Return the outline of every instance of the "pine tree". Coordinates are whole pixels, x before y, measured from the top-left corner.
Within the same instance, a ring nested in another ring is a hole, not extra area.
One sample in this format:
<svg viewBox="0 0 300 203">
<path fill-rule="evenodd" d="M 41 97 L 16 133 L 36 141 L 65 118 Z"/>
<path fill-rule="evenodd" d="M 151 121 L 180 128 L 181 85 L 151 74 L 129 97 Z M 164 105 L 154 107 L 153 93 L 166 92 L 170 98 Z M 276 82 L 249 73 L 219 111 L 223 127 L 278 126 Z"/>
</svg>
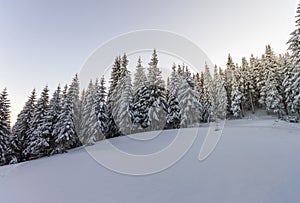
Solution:
<svg viewBox="0 0 300 203">
<path fill-rule="evenodd" d="M 109 127 L 109 122 L 108 109 L 105 98 L 106 98 L 107 95 L 106 91 L 105 82 L 104 76 L 101 77 L 98 95 L 98 105 L 96 111 L 97 111 L 98 121 L 99 126 L 102 133 L 106 138 L 106 136 L 110 128 Z"/>
<path fill-rule="evenodd" d="M 116 97 L 116 92 L 115 90 L 117 85 L 120 78 L 121 72 L 121 58 L 119 55 L 115 60 L 111 73 L 110 85 L 107 99 L 108 115 L 109 120 L 108 125 L 109 129 L 108 132 L 109 132 L 106 136 L 106 138 L 110 138 L 119 136 L 121 134 L 116 124 L 114 119 L 113 112 L 114 107 L 113 102 L 116 100 L 115 95 Z"/>
<path fill-rule="evenodd" d="M 166 124 L 166 113 L 167 109 L 166 106 L 167 104 L 165 96 L 165 84 L 162 78 L 162 73 L 160 69 L 158 67 L 158 60 L 156 50 L 154 49 L 151 60 L 149 63 L 148 73 L 148 77 L 149 101 L 149 108 L 147 122 L 146 122 L 149 127 L 149 130 L 159 130 L 164 128 Z"/>
<path fill-rule="evenodd" d="M 50 130 L 51 134 L 49 142 L 50 148 L 50 154 L 54 154 L 58 152 L 55 151 L 57 148 L 55 140 L 58 138 L 59 134 L 57 133 L 58 131 L 54 128 L 58 125 L 59 121 L 59 117 L 62 113 L 62 99 L 61 90 L 60 86 L 58 86 L 51 99 L 49 103 L 48 120 L 49 120 Z"/>
<path fill-rule="evenodd" d="M 285 99 L 286 104 L 288 113 L 289 114 L 295 113 L 294 104 L 294 94 L 295 90 L 293 88 L 294 67 L 292 58 L 290 57 L 289 53 L 287 53 L 281 58 L 280 62 L 280 66 L 282 67 L 284 78 L 283 83 L 283 87 L 284 91 Z"/>
<path fill-rule="evenodd" d="M 291 33 L 291 37 L 289 41 L 288 40 L 289 48 L 290 52 L 291 50 L 291 56 L 294 62 L 294 68 L 292 80 L 293 98 L 293 109 L 297 112 L 299 117 L 300 117 L 300 45 L 299 41 L 300 37 L 300 2 L 297 8 L 296 25 L 296 29 Z"/>
<path fill-rule="evenodd" d="M 35 111 L 36 101 L 36 93 L 35 89 L 34 89 L 31 94 L 22 110 L 19 114 L 16 122 L 12 129 L 12 138 L 11 145 L 13 149 L 14 154 L 17 158 L 17 162 L 21 162 L 27 160 L 24 153 L 26 148 L 29 143 L 29 139 L 30 137 L 28 133 L 30 128 L 30 122 L 33 118 L 33 112 Z"/>
<path fill-rule="evenodd" d="M 92 80 L 90 80 L 90 81 L 82 99 L 82 119 L 81 132 L 79 136 L 80 140 L 83 145 L 88 145 L 92 144 L 91 141 L 94 142 L 94 141 L 90 140 L 91 132 L 91 128 L 92 126 L 90 117 L 91 115 L 94 99 L 94 86 Z"/>
<path fill-rule="evenodd" d="M 48 110 L 49 112 L 49 90 L 47 86 L 42 91 L 40 99 L 38 99 L 35 110 L 34 111 L 33 116 L 30 122 L 30 127 L 27 133 L 28 133 L 29 138 L 29 142 L 24 152 L 25 157 L 30 160 L 31 159 L 35 159 L 49 154 L 50 152 L 50 144 L 49 144 L 51 137 L 51 122 L 48 116 L 49 115 Z"/>
<path fill-rule="evenodd" d="M 75 99 L 76 101 L 76 96 L 78 92 L 77 85 L 77 77 L 75 77 L 72 83 L 69 88 L 66 96 L 63 101 L 61 114 L 59 116 L 59 122 L 56 123 L 55 127 L 54 134 L 58 135 L 55 141 L 55 145 L 56 147 L 53 151 L 53 153 L 63 153 L 67 152 L 67 150 L 78 146 L 81 144 L 77 135 L 76 128 L 75 130 L 74 113 L 74 96 L 75 94 Z"/>
<path fill-rule="evenodd" d="M 181 117 L 180 127 L 184 128 L 198 126 L 201 120 L 201 115 L 200 115 L 202 107 L 200 102 L 199 101 L 199 94 L 195 89 L 194 91 L 194 86 L 191 86 L 191 84 L 196 84 L 192 82 L 192 78 L 190 76 L 188 72 L 184 72 L 183 75 L 182 80 L 181 80 L 178 92 L 178 98 L 180 105 L 180 109 L 181 109 L 180 113 Z"/>
<path fill-rule="evenodd" d="M 82 114 L 83 118 L 82 127 L 82 135 L 80 136 L 81 142 L 85 145 L 93 145 L 100 137 L 100 129 L 98 125 L 97 112 L 96 112 L 98 96 L 97 93 L 99 83 L 97 79 L 94 85 L 92 81 L 92 79 L 89 84 L 83 100 L 83 107 Z"/>
<path fill-rule="evenodd" d="M 127 69 L 128 61 L 126 54 L 124 54 L 122 58 L 121 65 L 120 77 L 115 88 L 115 90 L 112 95 L 114 99 L 112 103 L 114 107 L 112 110 L 112 114 L 115 122 L 119 130 L 121 135 L 126 135 L 131 133 L 132 125 L 130 109 L 130 105 L 132 101 L 132 94 L 131 75 L 129 70 Z"/>
<path fill-rule="evenodd" d="M 232 114 L 231 108 L 232 102 L 231 100 L 232 96 L 232 92 L 234 76 L 235 68 L 236 68 L 234 63 L 233 62 L 231 55 L 229 53 L 227 64 L 227 68 L 225 69 L 224 76 L 225 86 L 224 86 L 226 90 L 227 96 L 228 109 L 228 113 Z"/>
<path fill-rule="evenodd" d="M 143 88 L 146 84 L 147 79 L 144 68 L 142 65 L 142 61 L 140 57 L 139 56 L 138 62 L 136 67 L 136 71 L 134 75 L 133 92 L 133 94 L 136 94 L 139 89 Z"/>
<path fill-rule="evenodd" d="M 178 91 L 180 83 L 180 81 L 176 68 L 175 63 L 172 68 L 173 71 L 172 71 L 170 79 L 169 78 L 168 89 L 169 93 L 168 94 L 167 107 L 168 105 L 167 114 L 167 126 L 165 126 L 169 129 L 175 129 L 180 127 L 181 116 L 180 113 L 180 105 L 178 99 Z"/>
<path fill-rule="evenodd" d="M 217 66 L 215 66 L 214 71 L 214 75 L 212 83 L 210 87 L 211 97 L 212 97 L 211 104 L 211 113 L 212 121 L 213 119 L 216 123 L 220 119 L 222 120 L 226 118 L 227 110 L 227 98 L 226 91 L 224 87 L 224 81 L 222 77 L 218 74 L 218 71 Z"/>
<path fill-rule="evenodd" d="M 204 122 L 210 122 L 211 118 L 211 111 L 212 103 L 211 105 L 212 99 L 212 94 L 211 90 L 212 82 L 212 77 L 208 66 L 206 63 L 205 67 L 205 71 L 203 75 L 203 90 L 201 98 L 202 110 L 202 118 Z"/>
<path fill-rule="evenodd" d="M 5 164 L 9 163 L 12 153 L 9 145 L 10 127 L 10 113 L 9 109 L 10 107 L 10 103 L 7 97 L 8 96 L 7 91 L 7 89 L 5 88 L 0 95 L 0 166 Z"/>
<path fill-rule="evenodd" d="M 141 58 L 139 58 L 137 63 L 136 72 L 134 76 L 133 91 L 133 96 L 131 105 L 129 106 L 130 110 L 131 118 L 133 124 L 132 129 L 134 133 L 143 131 L 143 129 L 148 127 L 150 125 L 147 123 L 148 119 L 149 103 L 150 89 L 148 88 L 148 84 L 147 77 L 145 73 L 145 69 L 142 67 L 141 62 Z"/>
<path fill-rule="evenodd" d="M 73 79 L 68 91 L 68 94 L 70 94 L 72 101 L 73 120 L 75 128 L 76 134 L 76 136 L 74 136 L 75 146 L 80 146 L 81 144 L 79 140 L 78 133 L 79 131 L 80 133 L 80 129 L 82 121 L 81 109 L 80 105 L 79 92 L 79 79 L 77 73 Z"/>
<path fill-rule="evenodd" d="M 231 109 L 230 109 L 234 117 L 239 118 L 243 117 L 242 116 L 242 111 L 241 107 L 242 99 L 243 96 L 239 89 L 238 83 L 236 77 L 234 76 L 233 75 L 232 80 L 233 78 L 232 83 L 231 100 L 230 98 L 231 104 Z"/>
</svg>

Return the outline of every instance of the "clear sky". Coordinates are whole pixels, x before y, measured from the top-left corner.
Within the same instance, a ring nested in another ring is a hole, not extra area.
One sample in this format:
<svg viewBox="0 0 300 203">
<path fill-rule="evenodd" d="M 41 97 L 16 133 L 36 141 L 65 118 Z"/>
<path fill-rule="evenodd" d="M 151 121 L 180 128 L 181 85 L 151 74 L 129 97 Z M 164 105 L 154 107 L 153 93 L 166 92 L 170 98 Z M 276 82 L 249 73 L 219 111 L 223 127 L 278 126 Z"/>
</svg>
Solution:
<svg viewBox="0 0 300 203">
<path fill-rule="evenodd" d="M 284 53 L 287 48 L 286 42 L 289 38 L 289 34 L 293 31 L 296 11 L 298 0 L 171 0 L 154 0 L 150 1 L 138 0 L 54 0 L 0 0 L 0 90 L 7 86 L 12 104 L 12 117 L 13 123 L 17 114 L 22 108 L 31 90 L 36 87 L 39 93 L 46 83 L 53 90 L 59 83 L 64 84 L 69 82 L 75 73 L 79 71 L 85 61 L 92 51 L 111 38 L 126 32 L 143 29 L 161 29 L 171 31 L 184 36 L 196 43 L 209 57 L 216 65 L 224 67 L 229 53 L 233 56 L 235 62 L 240 62 L 242 56 L 249 57 L 251 53 L 261 55 L 266 44 L 270 44 L 276 53 Z"/>
</svg>

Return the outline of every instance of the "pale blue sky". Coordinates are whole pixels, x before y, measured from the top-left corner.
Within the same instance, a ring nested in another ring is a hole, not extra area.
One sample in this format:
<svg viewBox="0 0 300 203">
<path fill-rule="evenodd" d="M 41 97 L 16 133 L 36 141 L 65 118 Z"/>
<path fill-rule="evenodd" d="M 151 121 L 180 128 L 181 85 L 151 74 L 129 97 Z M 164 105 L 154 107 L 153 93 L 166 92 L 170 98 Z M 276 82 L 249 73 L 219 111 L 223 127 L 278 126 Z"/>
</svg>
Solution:
<svg viewBox="0 0 300 203">
<path fill-rule="evenodd" d="M 199 47 L 203 49 L 213 62 L 220 66 L 225 66 L 228 53 L 231 53 L 236 62 L 240 62 L 242 56 L 250 57 L 251 52 L 258 56 L 263 52 L 266 44 L 270 44 L 278 54 L 286 51 L 287 47 L 286 43 L 294 27 L 294 18 L 298 0 L 193 0 L 181 1 L 177 0 L 167 1 L 156 0 L 152 1 L 134 0 L 109 0 L 105 1 L 83 0 L 0 0 L 0 90 L 7 86 L 13 106 L 12 113 L 13 121 L 21 109 L 31 90 L 36 87 L 39 92 L 46 83 L 53 90 L 58 83 L 66 84 L 80 68 L 92 51 L 111 38 L 126 32 L 143 29 L 161 29 L 171 31 L 184 36 L 196 43 Z"/>
</svg>

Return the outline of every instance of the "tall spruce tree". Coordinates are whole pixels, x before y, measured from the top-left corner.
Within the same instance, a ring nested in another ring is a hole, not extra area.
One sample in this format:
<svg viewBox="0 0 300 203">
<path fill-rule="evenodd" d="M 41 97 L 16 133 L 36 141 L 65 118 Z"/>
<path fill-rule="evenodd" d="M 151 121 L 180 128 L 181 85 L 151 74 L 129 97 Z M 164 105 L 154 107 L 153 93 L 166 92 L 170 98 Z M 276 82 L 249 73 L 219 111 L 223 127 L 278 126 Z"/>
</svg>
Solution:
<svg viewBox="0 0 300 203">
<path fill-rule="evenodd" d="M 154 49 L 151 60 L 149 63 L 148 74 L 148 81 L 149 95 L 149 107 L 147 123 L 149 127 L 149 130 L 159 130 L 164 128 L 166 124 L 166 117 L 167 105 L 165 93 L 165 83 L 163 79 L 162 78 L 162 73 L 158 66 L 158 59 L 157 54 L 155 49 Z"/>
<path fill-rule="evenodd" d="M 110 128 L 109 127 L 109 120 L 108 109 L 106 101 L 107 92 L 106 94 L 105 80 L 103 75 L 100 81 L 100 82 L 100 84 L 98 94 L 98 103 L 96 111 L 97 113 L 98 119 L 98 123 L 103 136 L 106 137 Z"/>
<path fill-rule="evenodd" d="M 51 134 L 51 121 L 49 115 L 49 90 L 47 85 L 43 90 L 40 97 L 37 102 L 36 107 L 33 113 L 33 116 L 30 122 L 30 127 L 28 131 L 29 141 L 24 151 L 24 154 L 27 159 L 35 159 L 50 154 L 50 140 L 52 135 Z"/>
<path fill-rule="evenodd" d="M 174 64 L 172 68 L 172 71 L 170 79 L 169 78 L 168 88 L 169 94 L 168 92 L 167 107 L 168 107 L 167 112 L 167 124 L 166 128 L 171 129 L 175 129 L 180 127 L 181 118 L 180 111 L 180 106 L 178 98 L 178 91 L 180 83 L 180 79 L 176 70 L 176 65 Z"/>
<path fill-rule="evenodd" d="M 50 148 L 50 154 L 54 154 L 58 152 L 54 150 L 58 149 L 57 148 L 57 144 L 55 141 L 58 137 L 59 136 L 58 131 L 54 128 L 58 125 L 59 121 L 59 117 L 62 113 L 62 98 L 60 85 L 59 84 L 53 95 L 49 103 L 49 109 L 48 114 L 47 116 L 50 123 L 50 130 L 51 134 L 49 142 Z"/>
<path fill-rule="evenodd" d="M 226 118 L 227 110 L 227 96 L 226 91 L 224 87 L 224 82 L 223 78 L 219 75 L 217 66 L 215 66 L 214 71 L 214 75 L 210 89 L 211 95 L 211 113 L 212 121 L 213 119 L 216 123 L 220 119 L 222 120 Z"/>
<path fill-rule="evenodd" d="M 35 89 L 34 89 L 29 97 L 22 110 L 18 115 L 17 120 L 15 124 L 12 129 L 12 138 L 11 145 L 13 149 L 14 155 L 17 159 L 17 162 L 21 162 L 27 160 L 24 153 L 26 148 L 29 143 L 29 139 L 30 137 L 28 133 L 30 128 L 30 123 L 33 118 L 33 113 L 35 110 L 36 104 L 36 93 Z"/>
<path fill-rule="evenodd" d="M 10 113 L 9 109 L 10 107 L 10 103 L 7 97 L 8 97 L 7 89 L 5 88 L 0 95 L 0 166 L 5 164 L 9 163 L 12 154 L 9 143 L 10 129 Z"/>
<path fill-rule="evenodd" d="M 293 60 L 294 64 L 294 68 L 292 80 L 293 98 L 293 109 L 297 112 L 299 117 L 300 117 L 300 42 L 299 44 L 300 38 L 300 3 L 299 3 L 297 8 L 296 25 L 296 29 L 291 33 L 291 37 L 288 42 L 289 46 L 289 50 L 291 51 L 291 56 Z"/>
<path fill-rule="evenodd" d="M 202 119 L 200 114 L 202 109 L 201 103 L 199 101 L 199 94 L 194 88 L 195 83 L 192 82 L 193 80 L 190 76 L 189 72 L 187 71 L 185 72 L 184 72 L 181 80 L 178 92 L 178 98 L 180 106 L 181 111 L 180 112 L 181 118 L 180 127 L 184 128 L 198 126 L 201 120 Z"/>
</svg>

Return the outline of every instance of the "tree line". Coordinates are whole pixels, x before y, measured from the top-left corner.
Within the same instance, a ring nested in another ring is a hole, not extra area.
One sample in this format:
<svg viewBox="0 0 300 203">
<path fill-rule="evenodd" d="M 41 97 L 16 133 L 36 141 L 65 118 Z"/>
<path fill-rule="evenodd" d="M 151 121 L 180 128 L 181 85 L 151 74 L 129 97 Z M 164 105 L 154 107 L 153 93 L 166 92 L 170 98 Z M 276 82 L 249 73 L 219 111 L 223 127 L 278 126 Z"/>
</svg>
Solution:
<svg viewBox="0 0 300 203">
<path fill-rule="evenodd" d="M 90 82 L 87 88 L 80 93 L 79 80 L 76 74 L 71 83 L 62 88 L 58 86 L 50 99 L 49 89 L 46 85 L 37 99 L 36 90 L 33 90 L 19 115 L 15 124 L 11 128 L 10 117 L 10 104 L 6 87 L 0 95 L 0 165 L 17 163 L 55 154 L 64 153 L 68 150 L 83 145 L 91 145 L 100 140 L 134 133 L 157 130 L 196 127 L 201 124 L 227 118 L 243 118 L 248 110 L 254 113 L 259 109 L 264 109 L 270 114 L 274 114 L 283 119 L 288 116 L 300 117 L 300 16 L 297 19 L 296 29 L 288 42 L 290 51 L 282 55 L 276 55 L 270 45 L 266 46 L 265 53 L 258 57 L 243 58 L 240 65 L 234 62 L 229 54 L 225 69 L 215 66 L 212 72 L 206 64 L 203 72 L 197 73 L 192 73 L 187 66 L 173 64 L 170 76 L 164 81 L 161 71 L 158 66 L 158 56 L 155 48 L 146 70 L 140 57 L 138 60 L 132 82 L 132 74 L 128 67 L 128 59 L 126 55 L 116 57 L 111 72 L 108 91 L 105 84 L 105 77 Z M 300 14 L 300 6 L 296 13 Z"/>
</svg>

